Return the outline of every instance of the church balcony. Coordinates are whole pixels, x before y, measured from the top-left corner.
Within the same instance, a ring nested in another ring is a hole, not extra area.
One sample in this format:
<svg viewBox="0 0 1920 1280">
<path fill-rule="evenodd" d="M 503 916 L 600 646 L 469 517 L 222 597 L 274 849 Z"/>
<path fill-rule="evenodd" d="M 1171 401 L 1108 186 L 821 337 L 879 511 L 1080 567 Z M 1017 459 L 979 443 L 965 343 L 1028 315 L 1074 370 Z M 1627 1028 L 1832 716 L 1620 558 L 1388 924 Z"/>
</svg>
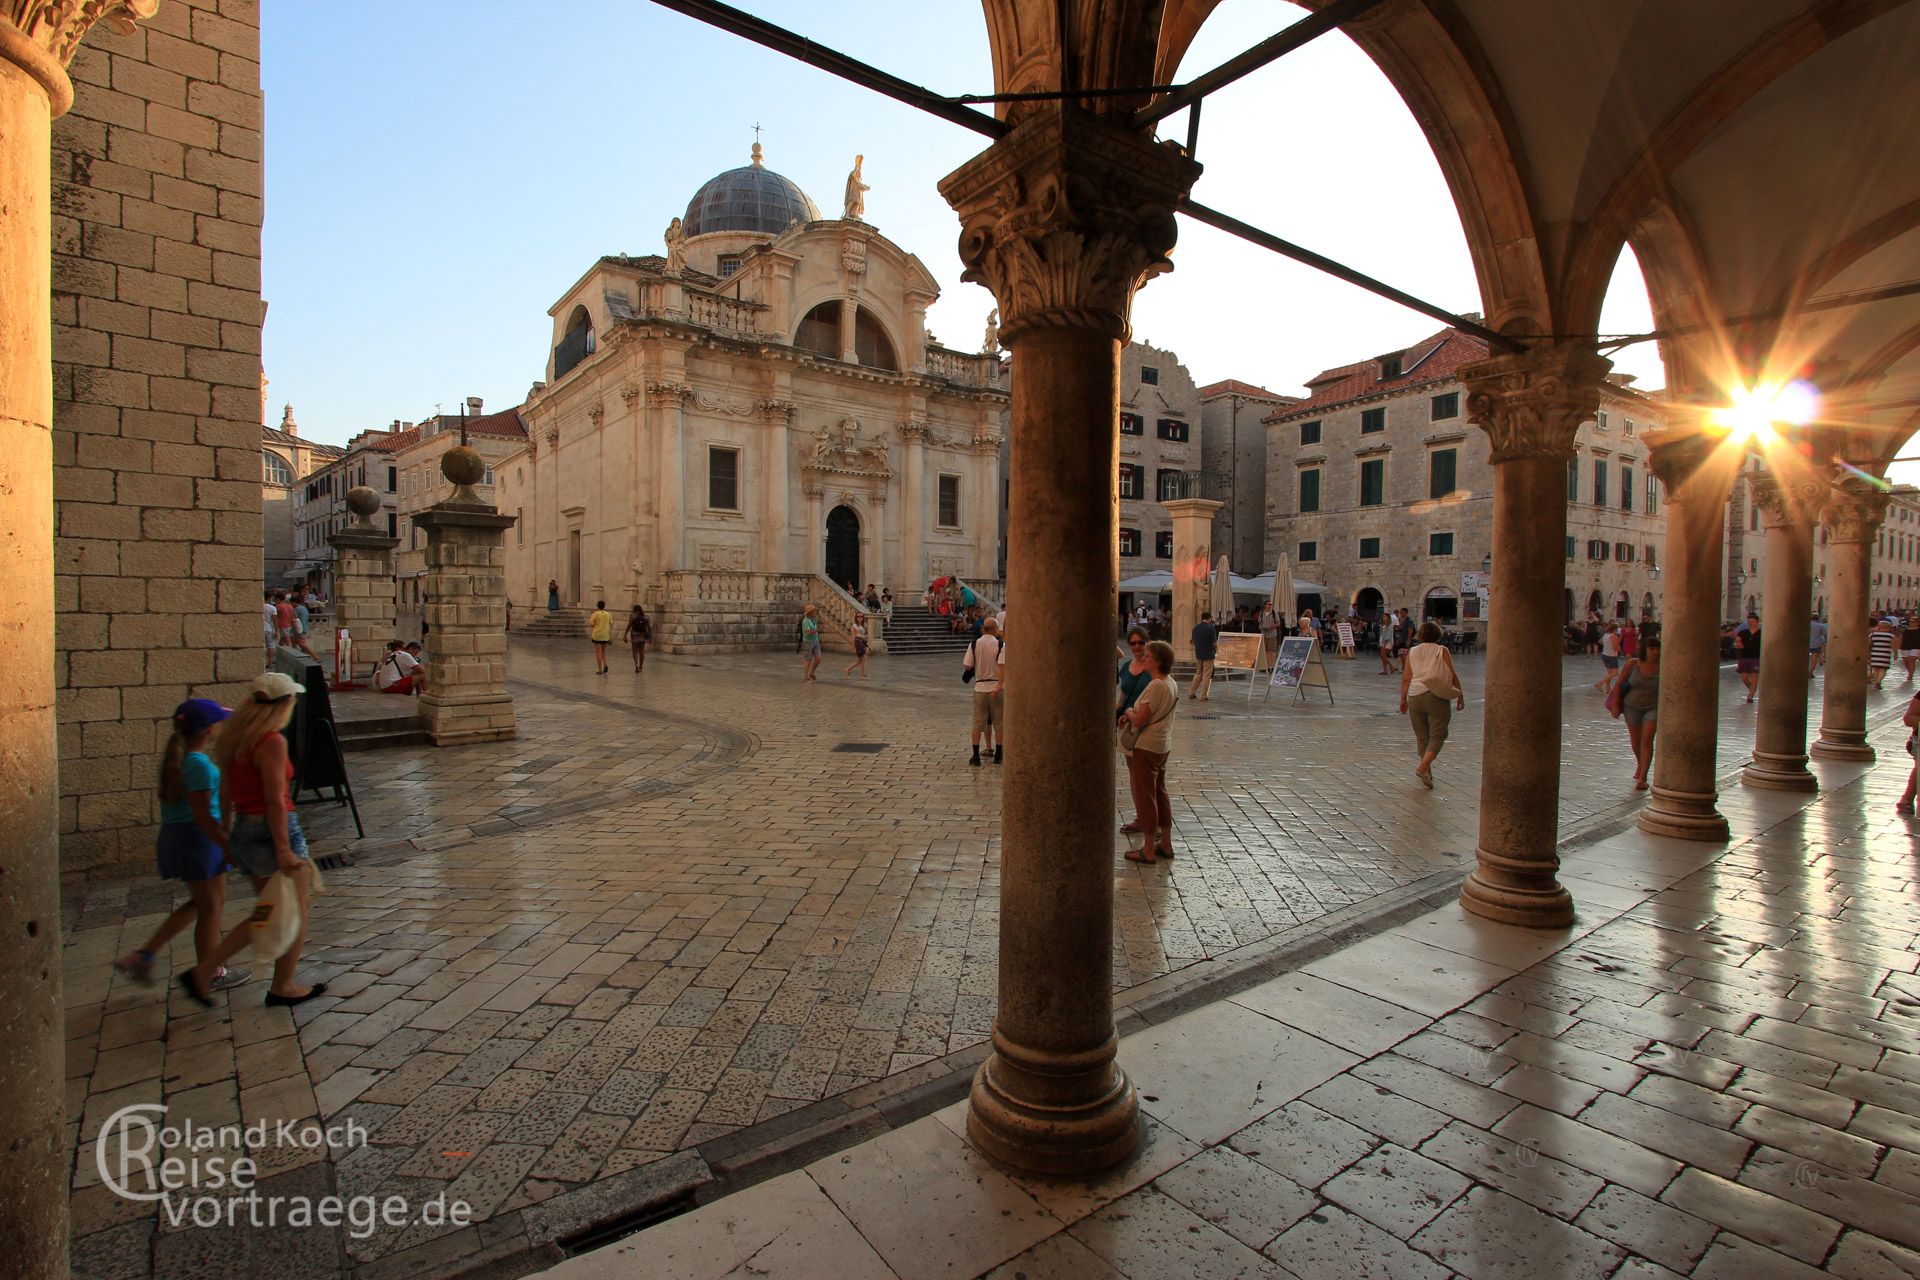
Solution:
<svg viewBox="0 0 1920 1280">
<path fill-rule="evenodd" d="M 927 372 L 932 376 L 939 377 L 961 385 L 984 388 L 1000 385 L 1003 366 L 998 356 L 986 353 L 965 353 L 931 345 L 927 351 Z"/>
</svg>

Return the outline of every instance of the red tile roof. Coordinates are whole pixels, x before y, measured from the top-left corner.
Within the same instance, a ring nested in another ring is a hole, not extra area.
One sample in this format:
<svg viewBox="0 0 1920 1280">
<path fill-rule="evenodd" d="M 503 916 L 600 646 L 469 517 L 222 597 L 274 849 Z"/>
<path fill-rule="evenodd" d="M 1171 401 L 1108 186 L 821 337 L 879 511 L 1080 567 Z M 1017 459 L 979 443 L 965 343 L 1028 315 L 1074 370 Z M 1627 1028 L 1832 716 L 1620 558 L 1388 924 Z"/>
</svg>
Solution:
<svg viewBox="0 0 1920 1280">
<path fill-rule="evenodd" d="M 1280 402 L 1291 402 L 1299 398 L 1276 393 L 1258 385 L 1246 383 L 1237 379 L 1225 379 L 1200 388 L 1199 393 L 1203 399 L 1218 395 L 1235 394 L 1260 397 Z"/>
<path fill-rule="evenodd" d="M 1480 339 L 1449 327 L 1402 350 L 1392 351 L 1359 363 L 1326 370 L 1307 381 L 1308 397 L 1269 416 L 1267 422 L 1322 412 L 1355 402 L 1397 394 L 1407 389 L 1455 379 L 1461 366 L 1489 358 L 1489 346 Z M 1397 356 L 1402 360 L 1402 374 L 1390 379 L 1382 379 L 1382 360 Z"/>
<path fill-rule="evenodd" d="M 516 408 L 466 419 L 466 428 L 470 434 L 480 434 L 525 439 L 528 431 Z"/>
</svg>

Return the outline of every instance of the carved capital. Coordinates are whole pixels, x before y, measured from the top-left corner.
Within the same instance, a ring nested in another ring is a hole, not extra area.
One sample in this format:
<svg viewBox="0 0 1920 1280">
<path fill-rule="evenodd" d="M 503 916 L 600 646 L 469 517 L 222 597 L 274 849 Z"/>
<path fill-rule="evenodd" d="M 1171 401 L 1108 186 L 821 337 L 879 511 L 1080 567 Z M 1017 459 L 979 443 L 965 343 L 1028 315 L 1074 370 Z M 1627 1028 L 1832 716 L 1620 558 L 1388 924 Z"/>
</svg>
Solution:
<svg viewBox="0 0 1920 1280">
<path fill-rule="evenodd" d="M 597 430 L 602 426 L 605 414 L 604 404 L 596 401 L 588 407 L 586 411 L 593 428 Z"/>
<path fill-rule="evenodd" d="M 791 401 L 774 398 L 758 402 L 757 408 L 761 415 L 770 422 L 777 424 L 784 424 L 792 421 L 797 406 Z"/>
<path fill-rule="evenodd" d="M 1720 441 L 1698 430 L 1675 428 L 1650 431 L 1643 436 L 1649 447 L 1649 466 L 1669 495 L 1678 494 L 1714 452 Z"/>
<path fill-rule="evenodd" d="M 621 388 L 620 395 L 625 406 L 628 410 L 632 410 L 641 393 L 640 387 L 634 384 L 627 384 Z"/>
<path fill-rule="evenodd" d="M 1824 476 L 1811 474 L 1783 477 L 1773 471 L 1761 471 L 1750 475 L 1751 495 L 1766 528 L 1810 528 L 1819 517 L 1828 497 L 1829 486 Z"/>
<path fill-rule="evenodd" d="M 1494 464 L 1525 459 L 1571 459 L 1575 452 L 1575 434 L 1581 423 L 1597 415 L 1601 382 L 1611 366 L 1608 360 L 1576 347 L 1552 347 L 1493 358 L 1462 367 L 1459 372 L 1467 391 L 1467 418 L 1488 433 L 1491 443 L 1490 459 Z"/>
<path fill-rule="evenodd" d="M 1002 313 L 1001 342 L 1013 347 L 1027 333 L 1046 328 L 1094 329 L 1125 340 L 1133 292 L 1151 276 L 1172 269 L 1168 256 L 1177 238 L 1173 207 L 1197 179 L 1201 168 L 1174 146 L 1060 103 L 1030 112 L 1011 133 L 940 182 L 941 193 L 959 214 L 963 228 L 959 246 L 965 278 L 991 289 Z"/>
<path fill-rule="evenodd" d="M 119 34 L 133 34 L 137 22 L 153 17 L 159 0 L 0 0 L 0 57 L 19 66 L 47 91 L 53 117 L 64 114 L 72 105 L 73 91 L 65 70 L 82 40 L 96 23 L 104 22 Z"/>
<path fill-rule="evenodd" d="M 1875 540 L 1884 521 L 1891 498 L 1890 493 L 1857 476 L 1847 475 L 1835 482 L 1828 497 L 1822 516 L 1829 541 L 1835 543 L 1870 543 Z"/>
<path fill-rule="evenodd" d="M 692 387 L 673 381 L 647 380 L 644 390 L 649 400 L 658 403 L 681 402 L 691 399 L 693 392 Z"/>
</svg>

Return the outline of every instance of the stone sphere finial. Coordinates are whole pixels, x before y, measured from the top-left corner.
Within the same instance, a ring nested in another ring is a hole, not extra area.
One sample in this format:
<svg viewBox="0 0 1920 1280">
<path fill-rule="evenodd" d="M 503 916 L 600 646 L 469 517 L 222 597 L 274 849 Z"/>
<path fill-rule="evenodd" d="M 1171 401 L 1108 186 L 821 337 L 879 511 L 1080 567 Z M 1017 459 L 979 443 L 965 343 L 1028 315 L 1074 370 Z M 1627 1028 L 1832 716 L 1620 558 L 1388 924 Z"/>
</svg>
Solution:
<svg viewBox="0 0 1920 1280">
<path fill-rule="evenodd" d="M 479 503 L 481 500 L 473 487 L 483 480 L 486 470 L 485 460 L 476 450 L 468 446 L 462 445 L 450 448 L 443 453 L 440 466 L 443 476 L 456 487 L 451 500 L 456 502 Z"/>
<path fill-rule="evenodd" d="M 374 516 L 381 510 L 383 503 L 382 496 L 370 487 L 356 486 L 348 491 L 345 498 L 346 505 L 356 518 L 354 527 L 365 530 L 374 530 Z"/>
</svg>

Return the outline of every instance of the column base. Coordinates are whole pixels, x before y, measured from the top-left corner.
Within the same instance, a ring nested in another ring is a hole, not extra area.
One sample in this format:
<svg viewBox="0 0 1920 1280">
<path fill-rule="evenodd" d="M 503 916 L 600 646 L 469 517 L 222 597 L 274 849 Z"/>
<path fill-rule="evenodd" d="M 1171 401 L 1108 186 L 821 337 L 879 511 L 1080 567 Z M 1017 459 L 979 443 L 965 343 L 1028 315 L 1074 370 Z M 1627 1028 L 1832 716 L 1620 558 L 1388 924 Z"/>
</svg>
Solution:
<svg viewBox="0 0 1920 1280">
<path fill-rule="evenodd" d="M 1498 922 L 1533 928 L 1560 928 L 1573 924 L 1574 910 L 1570 894 L 1556 881 L 1559 859 L 1553 855 L 1542 861 L 1521 861 L 1477 849 L 1478 866 L 1463 886 L 1459 902 L 1467 912 Z"/>
<path fill-rule="evenodd" d="M 1084 1175 L 1101 1171 L 1125 1161 L 1137 1148 L 1143 1134 L 1135 1089 L 1111 1056 L 1117 1044 L 1112 1038 L 1093 1055 L 1061 1055 L 1050 1065 L 1037 1059 L 1034 1050 L 1020 1054 L 1025 1063 L 1016 1066 L 1008 1043 L 995 1031 L 996 1052 L 981 1065 L 972 1085 L 967 1126 L 968 1138 L 978 1150 L 1001 1163 L 1032 1172 L 1062 1175 Z M 1033 1095 L 1072 1098 L 1080 1099 L 1058 1103 L 1036 1100 Z M 1014 1096 L 1015 1091 L 1030 1095 L 1026 1100 Z"/>
<path fill-rule="evenodd" d="M 517 725 L 511 694 L 462 695 L 458 693 L 441 694 L 431 691 L 420 697 L 420 712 L 430 739 L 434 746 L 466 745 L 513 739 L 517 737 Z"/>
<path fill-rule="evenodd" d="M 1651 835 L 1708 842 L 1726 842 L 1730 837 L 1729 821 L 1716 810 L 1717 792 L 1696 793 L 1668 790 L 1656 784 L 1651 787 L 1649 802 L 1636 821 L 1639 829 Z"/>
<path fill-rule="evenodd" d="M 1811 757 L 1826 760 L 1871 763 L 1877 759 L 1877 752 L 1866 743 L 1864 734 L 1844 733 L 1829 737 L 1827 731 L 1823 731 L 1822 735 L 1810 748 Z"/>
<path fill-rule="evenodd" d="M 1779 755 L 1756 751 L 1751 762 L 1742 771 L 1743 785 L 1759 789 L 1800 792 L 1817 792 L 1818 782 L 1807 768 L 1807 757 L 1803 755 Z"/>
</svg>

